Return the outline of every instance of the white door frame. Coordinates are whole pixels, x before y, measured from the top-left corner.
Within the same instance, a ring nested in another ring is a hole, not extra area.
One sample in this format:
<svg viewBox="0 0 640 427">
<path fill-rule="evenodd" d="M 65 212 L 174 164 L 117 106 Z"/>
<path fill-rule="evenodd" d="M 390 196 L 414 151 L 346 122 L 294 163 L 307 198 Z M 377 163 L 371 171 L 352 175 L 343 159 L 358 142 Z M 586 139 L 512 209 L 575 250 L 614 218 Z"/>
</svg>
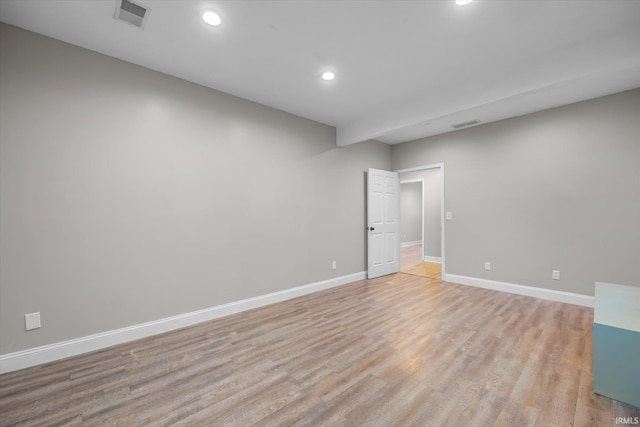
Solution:
<svg viewBox="0 0 640 427">
<path fill-rule="evenodd" d="M 421 184 L 421 243 L 423 247 L 424 252 L 424 222 L 425 216 L 424 218 L 425 213 L 424 204 L 425 197 L 424 190 L 425 185 L 424 184 L 424 179 L 412 179 L 408 180 L 400 180 L 400 187 L 402 187 L 402 184 L 407 184 L 411 183 L 420 182 Z M 401 210 L 400 212 L 401 216 L 402 214 Z M 424 259 L 424 254 L 423 257 Z"/>
<path fill-rule="evenodd" d="M 444 278 L 446 269 L 445 262 L 445 211 L 445 170 L 444 163 L 437 163 L 434 164 L 419 166 L 411 168 L 401 169 L 394 170 L 394 172 L 401 173 L 418 171 L 439 168 L 441 171 L 440 200 L 441 198 L 441 254 L 442 260 L 441 264 L 442 274 L 442 278 Z M 423 185 L 423 216 L 424 214 L 424 183 Z M 424 234 L 423 236 L 423 245 L 424 243 Z"/>
</svg>

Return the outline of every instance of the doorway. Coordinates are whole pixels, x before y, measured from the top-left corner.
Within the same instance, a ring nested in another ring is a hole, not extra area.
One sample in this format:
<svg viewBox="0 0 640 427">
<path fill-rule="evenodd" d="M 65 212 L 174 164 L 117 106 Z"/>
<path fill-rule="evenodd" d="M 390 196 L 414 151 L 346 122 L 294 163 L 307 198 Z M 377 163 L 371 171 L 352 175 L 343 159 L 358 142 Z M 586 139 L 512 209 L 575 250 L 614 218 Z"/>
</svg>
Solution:
<svg viewBox="0 0 640 427">
<path fill-rule="evenodd" d="M 397 171 L 400 178 L 400 208 L 401 228 L 400 271 L 406 273 L 434 279 L 441 280 L 444 270 L 444 164 L 436 164 Z"/>
</svg>

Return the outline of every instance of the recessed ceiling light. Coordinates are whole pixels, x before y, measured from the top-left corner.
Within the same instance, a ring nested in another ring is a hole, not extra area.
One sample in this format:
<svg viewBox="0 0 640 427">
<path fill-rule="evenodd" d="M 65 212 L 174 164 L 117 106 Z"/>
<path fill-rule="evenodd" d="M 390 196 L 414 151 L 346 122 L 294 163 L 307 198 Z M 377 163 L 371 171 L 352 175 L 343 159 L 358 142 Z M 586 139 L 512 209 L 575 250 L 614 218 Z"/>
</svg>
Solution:
<svg viewBox="0 0 640 427">
<path fill-rule="evenodd" d="M 220 16 L 216 13 L 212 11 L 207 11 L 202 14 L 202 19 L 208 24 L 212 26 L 216 26 L 220 25 L 222 21 Z"/>
<path fill-rule="evenodd" d="M 462 6 L 470 4 L 473 0 L 455 0 L 455 3 L 458 5 Z"/>
<path fill-rule="evenodd" d="M 333 72 L 324 72 L 321 77 L 322 77 L 323 80 L 329 81 L 335 79 L 336 76 L 335 75 Z"/>
</svg>

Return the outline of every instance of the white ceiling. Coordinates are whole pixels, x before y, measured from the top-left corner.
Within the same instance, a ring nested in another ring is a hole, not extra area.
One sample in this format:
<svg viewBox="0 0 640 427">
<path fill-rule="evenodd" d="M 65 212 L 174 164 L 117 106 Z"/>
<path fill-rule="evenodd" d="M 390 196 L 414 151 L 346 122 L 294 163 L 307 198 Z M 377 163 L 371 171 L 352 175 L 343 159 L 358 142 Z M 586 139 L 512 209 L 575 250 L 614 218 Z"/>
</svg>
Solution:
<svg viewBox="0 0 640 427">
<path fill-rule="evenodd" d="M 451 125 L 472 120 L 489 122 L 640 87 L 640 0 L 476 0 L 468 6 L 457 6 L 453 0 L 323 0 L 253 1 L 231 0 L 135 0 L 151 10 L 144 30 L 113 19 L 117 0 L 0 0 L 0 21 L 23 28 L 330 125 L 337 126 L 337 145 L 346 145 L 373 138 L 391 144 L 451 131 Z M 199 15 L 208 8 L 220 13 L 224 22 L 218 28 L 205 25 Z M 337 78 L 330 82 L 321 81 L 320 74 L 326 70 L 335 71 Z"/>
</svg>

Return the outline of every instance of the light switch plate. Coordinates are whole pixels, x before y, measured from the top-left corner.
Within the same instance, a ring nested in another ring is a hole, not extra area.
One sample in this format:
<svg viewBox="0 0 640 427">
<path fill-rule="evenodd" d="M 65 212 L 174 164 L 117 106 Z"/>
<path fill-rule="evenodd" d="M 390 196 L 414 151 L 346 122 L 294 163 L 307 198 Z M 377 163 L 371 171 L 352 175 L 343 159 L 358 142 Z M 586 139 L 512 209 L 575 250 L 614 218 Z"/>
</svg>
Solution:
<svg viewBox="0 0 640 427">
<path fill-rule="evenodd" d="M 452 212 L 446 212 L 446 220 L 452 220 Z"/>
</svg>

